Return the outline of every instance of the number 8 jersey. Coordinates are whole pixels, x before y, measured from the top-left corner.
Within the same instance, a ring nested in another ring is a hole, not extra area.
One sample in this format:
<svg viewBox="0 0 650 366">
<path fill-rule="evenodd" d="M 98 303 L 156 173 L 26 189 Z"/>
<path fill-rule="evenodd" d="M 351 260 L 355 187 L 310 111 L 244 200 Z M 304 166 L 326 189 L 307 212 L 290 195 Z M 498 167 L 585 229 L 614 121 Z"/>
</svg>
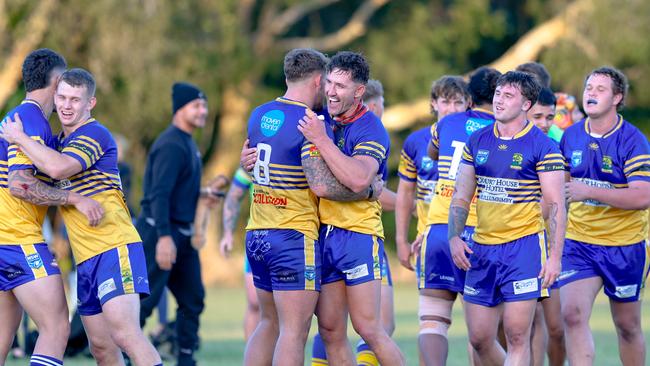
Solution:
<svg viewBox="0 0 650 366">
<path fill-rule="evenodd" d="M 249 146 L 257 148 L 258 155 L 253 174 L 253 198 L 250 211 L 250 220 L 246 230 L 265 229 L 293 229 L 314 240 L 318 239 L 318 200 L 309 187 L 301 162 L 301 151 L 305 146 L 310 145 L 297 128 L 298 122 L 305 114 L 306 104 L 283 98 L 278 98 L 258 107 L 252 113 L 248 122 L 248 130 Z"/>
<path fill-rule="evenodd" d="M 495 122 L 493 112 L 482 109 L 472 109 L 465 112 L 455 113 L 445 117 L 436 124 L 432 136 L 432 143 L 439 149 L 438 172 L 439 176 L 435 194 L 431 201 L 427 219 L 427 225 L 438 224 L 447 224 L 450 204 L 455 185 L 456 176 L 461 160 L 464 147 L 472 133 Z M 475 200 L 473 198 L 466 226 L 476 226 L 477 222 Z"/>
</svg>

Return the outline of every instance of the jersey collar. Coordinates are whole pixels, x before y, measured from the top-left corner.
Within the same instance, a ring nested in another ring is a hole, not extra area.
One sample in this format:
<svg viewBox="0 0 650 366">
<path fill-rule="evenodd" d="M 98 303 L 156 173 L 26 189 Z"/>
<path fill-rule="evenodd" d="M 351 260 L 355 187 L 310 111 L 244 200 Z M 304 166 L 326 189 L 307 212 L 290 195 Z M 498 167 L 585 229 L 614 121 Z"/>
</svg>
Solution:
<svg viewBox="0 0 650 366">
<path fill-rule="evenodd" d="M 534 125 L 528 121 L 526 121 L 526 124 L 523 129 L 516 134 L 511 138 L 512 140 L 517 139 L 524 136 L 525 135 L 530 131 L 531 131 Z M 497 126 L 497 125 L 496 121 L 493 125 L 493 132 L 496 137 L 501 139 L 502 138 L 499 133 Z"/>
<path fill-rule="evenodd" d="M 600 137 L 601 138 L 606 138 L 610 136 L 616 132 L 622 126 L 623 122 L 623 120 L 622 115 L 618 114 L 617 117 L 617 121 L 612 129 Z M 593 136 L 591 132 L 590 123 L 590 119 L 591 118 L 587 117 L 584 124 L 585 128 L 585 131 L 588 135 Z"/>
<path fill-rule="evenodd" d="M 472 111 L 485 113 L 493 116 L 494 115 L 493 111 L 482 108 L 472 108 Z"/>
<path fill-rule="evenodd" d="M 37 102 L 31 99 L 26 99 L 21 102 L 21 106 L 23 104 L 32 104 L 38 107 L 39 110 L 43 116 L 46 120 L 48 119 L 45 114 L 40 104 Z"/>
<path fill-rule="evenodd" d="M 295 101 L 292 100 L 284 97 L 279 97 L 275 99 L 278 102 L 287 104 L 300 106 L 302 107 L 309 108 L 307 105 L 301 102 Z"/>
</svg>

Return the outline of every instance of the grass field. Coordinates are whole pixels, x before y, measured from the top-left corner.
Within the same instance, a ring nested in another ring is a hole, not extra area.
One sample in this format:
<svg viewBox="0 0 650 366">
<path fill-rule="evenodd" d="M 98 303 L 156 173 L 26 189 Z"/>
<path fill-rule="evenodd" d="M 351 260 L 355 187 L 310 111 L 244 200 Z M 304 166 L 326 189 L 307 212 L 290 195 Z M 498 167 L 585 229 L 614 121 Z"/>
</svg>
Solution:
<svg viewBox="0 0 650 366">
<path fill-rule="evenodd" d="M 200 365 L 216 365 L 220 366 L 241 365 L 244 346 L 242 324 L 242 318 L 245 306 L 244 293 L 243 288 L 213 288 L 208 290 L 206 302 L 207 306 L 202 317 L 201 332 L 202 345 L 198 355 Z M 409 365 L 417 365 L 417 293 L 413 287 L 406 284 L 398 284 L 395 289 L 396 319 L 397 328 L 394 337 L 407 358 Z M 609 306 L 607 300 L 603 295 L 597 299 L 591 322 L 596 344 L 596 365 L 618 365 L 617 340 L 609 312 Z M 448 365 L 468 365 L 465 350 L 467 337 L 460 307 L 456 306 L 454 313 L 453 325 L 450 331 L 450 349 Z M 83 358 L 65 359 L 65 364 L 70 366 L 93 365 L 92 359 Z M 643 322 L 644 330 L 650 329 L 650 319 L 645 305 L 646 312 Z M 25 360 L 8 360 L 7 365 L 24 365 L 29 363 Z M 350 340 L 357 342 L 358 336 L 350 333 Z M 310 354 L 310 347 L 307 352 L 307 358 Z M 314 335 L 315 327 L 310 334 Z M 173 365 L 173 361 L 166 364 Z"/>
</svg>

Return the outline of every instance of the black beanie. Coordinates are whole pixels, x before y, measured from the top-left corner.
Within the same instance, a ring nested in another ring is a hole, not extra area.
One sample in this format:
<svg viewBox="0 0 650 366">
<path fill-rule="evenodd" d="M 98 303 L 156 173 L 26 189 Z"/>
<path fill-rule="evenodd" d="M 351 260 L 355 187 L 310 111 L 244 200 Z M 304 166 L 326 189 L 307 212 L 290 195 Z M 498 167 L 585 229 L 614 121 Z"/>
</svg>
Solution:
<svg viewBox="0 0 650 366">
<path fill-rule="evenodd" d="M 204 93 L 197 87 L 189 83 L 183 82 L 175 82 L 172 87 L 172 92 L 173 114 L 175 114 L 180 108 L 196 99 L 207 99 Z"/>
</svg>

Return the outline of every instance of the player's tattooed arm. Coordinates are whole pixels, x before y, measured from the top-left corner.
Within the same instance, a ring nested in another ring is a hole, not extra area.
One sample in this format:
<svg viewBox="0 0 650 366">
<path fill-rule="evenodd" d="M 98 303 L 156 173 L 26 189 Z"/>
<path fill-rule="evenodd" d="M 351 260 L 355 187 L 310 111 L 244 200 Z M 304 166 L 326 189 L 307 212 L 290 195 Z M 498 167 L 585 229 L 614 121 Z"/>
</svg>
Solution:
<svg viewBox="0 0 650 366">
<path fill-rule="evenodd" d="M 356 201 L 368 199 L 372 189 L 372 197 L 378 197 L 381 192 L 381 185 L 378 186 L 375 181 L 370 186 L 357 194 L 339 182 L 328 167 L 324 160 L 320 157 L 308 157 L 302 160 L 302 165 L 310 187 L 315 194 L 320 197 L 336 201 Z"/>
<path fill-rule="evenodd" d="M 476 187 L 476 180 L 474 167 L 466 164 L 461 164 L 459 168 L 454 191 L 451 201 L 448 222 L 448 239 L 459 237 L 463 233 L 469 213 L 470 203 L 474 195 Z"/>
<path fill-rule="evenodd" d="M 8 180 L 9 190 L 12 195 L 22 200 L 38 205 L 52 206 L 65 205 L 69 203 L 70 192 L 52 187 L 44 183 L 35 177 L 33 170 L 21 170 L 11 171 L 8 176 Z"/>
<path fill-rule="evenodd" d="M 224 201 L 222 220 L 223 228 L 224 232 L 233 232 L 236 228 L 237 221 L 240 214 L 241 204 L 245 194 L 245 190 L 237 185 L 232 184 L 229 189 Z"/>
<path fill-rule="evenodd" d="M 556 250 L 556 242 L 555 237 L 556 239 L 557 225 L 557 213 L 559 208 L 557 203 L 552 203 L 548 205 L 549 216 L 547 221 L 548 225 L 548 240 L 549 252 L 553 254 Z"/>
</svg>

